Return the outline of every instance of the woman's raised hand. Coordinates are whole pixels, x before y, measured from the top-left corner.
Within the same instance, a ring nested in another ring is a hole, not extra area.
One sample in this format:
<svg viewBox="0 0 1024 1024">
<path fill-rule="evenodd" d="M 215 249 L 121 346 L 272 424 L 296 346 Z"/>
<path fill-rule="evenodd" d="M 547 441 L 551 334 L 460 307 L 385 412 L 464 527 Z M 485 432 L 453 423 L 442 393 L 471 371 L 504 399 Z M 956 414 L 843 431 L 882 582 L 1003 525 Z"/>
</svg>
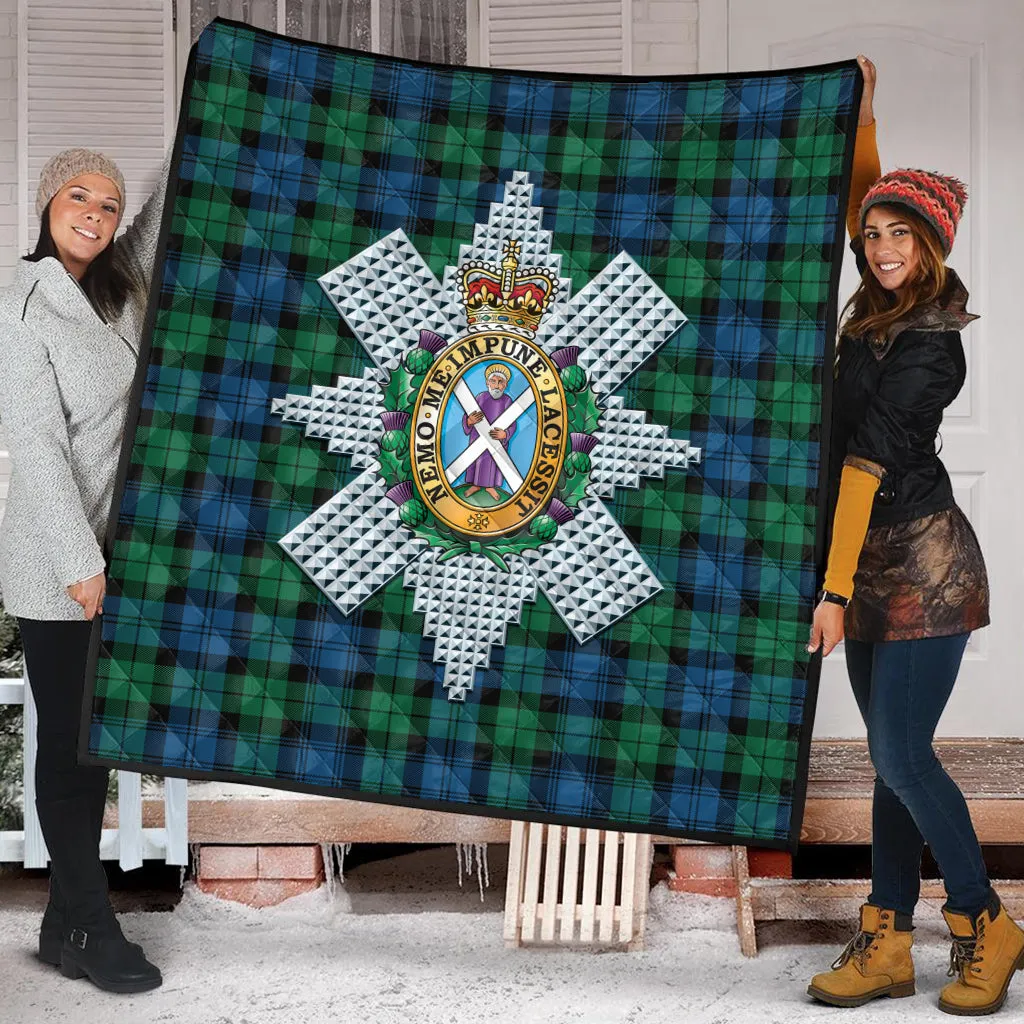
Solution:
<svg viewBox="0 0 1024 1024">
<path fill-rule="evenodd" d="M 858 121 L 858 125 L 869 125 L 874 121 L 873 107 L 873 99 L 877 78 L 877 72 L 875 64 L 863 54 L 857 57 L 864 82 Z"/>
</svg>

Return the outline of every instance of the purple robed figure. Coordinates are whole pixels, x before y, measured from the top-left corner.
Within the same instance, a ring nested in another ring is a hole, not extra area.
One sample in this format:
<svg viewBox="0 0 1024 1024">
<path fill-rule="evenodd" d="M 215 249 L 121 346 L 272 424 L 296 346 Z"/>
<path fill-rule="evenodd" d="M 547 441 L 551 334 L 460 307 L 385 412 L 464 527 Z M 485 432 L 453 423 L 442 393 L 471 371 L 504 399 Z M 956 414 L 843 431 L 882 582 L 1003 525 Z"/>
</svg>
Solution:
<svg viewBox="0 0 1024 1024">
<path fill-rule="evenodd" d="M 484 418 L 491 424 L 512 405 L 512 399 L 504 392 L 511 378 L 511 372 L 505 366 L 498 364 L 487 368 L 486 374 L 487 390 L 475 396 L 481 412 L 463 415 L 463 431 L 473 439 L 478 433 L 473 427 Z M 484 488 L 494 499 L 499 497 L 497 490 L 504 481 L 502 473 L 490 452 L 483 452 L 466 471 L 467 496 Z M 489 435 L 498 440 L 506 450 L 517 428 L 514 423 L 505 429 L 492 428 Z"/>
</svg>

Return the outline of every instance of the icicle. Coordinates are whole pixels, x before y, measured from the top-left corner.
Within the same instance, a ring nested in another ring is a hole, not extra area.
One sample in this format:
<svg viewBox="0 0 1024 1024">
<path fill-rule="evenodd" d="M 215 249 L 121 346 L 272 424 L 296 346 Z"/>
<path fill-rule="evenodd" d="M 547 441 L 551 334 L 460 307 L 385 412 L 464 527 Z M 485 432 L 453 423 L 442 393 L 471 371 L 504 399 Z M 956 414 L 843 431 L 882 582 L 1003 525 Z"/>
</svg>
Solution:
<svg viewBox="0 0 1024 1024">
<path fill-rule="evenodd" d="M 329 902 L 333 903 L 335 895 L 336 882 L 335 869 L 332 844 L 326 843 L 322 843 L 320 846 L 324 868 L 325 882 Z"/>
<path fill-rule="evenodd" d="M 457 843 L 456 848 L 458 871 L 458 882 L 460 889 L 463 885 L 463 871 L 467 878 L 471 878 L 475 872 L 477 876 L 481 902 L 484 902 L 484 889 L 490 887 L 489 874 L 489 866 L 487 860 L 487 844 Z"/>
<path fill-rule="evenodd" d="M 352 843 L 344 843 L 340 844 L 333 844 L 334 855 L 336 859 L 337 865 L 338 876 L 341 882 L 344 883 L 344 863 L 346 855 L 351 851 Z"/>
<path fill-rule="evenodd" d="M 484 903 L 484 892 L 485 886 L 489 889 L 489 870 L 487 862 L 487 844 L 476 844 L 475 848 L 476 860 L 476 865 L 481 903 Z"/>
<path fill-rule="evenodd" d="M 479 852 L 482 858 L 482 862 L 484 875 L 484 886 L 489 889 L 490 886 L 488 856 L 488 847 L 485 842 L 478 847 Z"/>
<path fill-rule="evenodd" d="M 192 867 L 192 875 L 193 879 L 198 878 L 200 870 L 201 844 L 197 843 L 189 843 L 190 860 Z"/>
</svg>

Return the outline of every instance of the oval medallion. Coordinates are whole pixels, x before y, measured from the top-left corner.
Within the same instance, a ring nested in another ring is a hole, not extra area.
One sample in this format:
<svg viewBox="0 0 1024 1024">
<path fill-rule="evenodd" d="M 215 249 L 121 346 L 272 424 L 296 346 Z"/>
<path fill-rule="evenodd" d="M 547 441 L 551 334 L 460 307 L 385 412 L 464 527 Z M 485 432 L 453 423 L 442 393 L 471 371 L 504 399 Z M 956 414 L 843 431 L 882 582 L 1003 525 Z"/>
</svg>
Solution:
<svg viewBox="0 0 1024 1024">
<path fill-rule="evenodd" d="M 435 359 L 420 388 L 413 414 L 410 452 L 415 488 L 432 513 L 450 528 L 468 536 L 495 537 L 517 531 L 538 514 L 551 499 L 562 469 L 568 441 L 566 399 L 557 367 L 536 344 L 519 335 L 498 331 L 473 334 L 454 341 Z"/>
</svg>

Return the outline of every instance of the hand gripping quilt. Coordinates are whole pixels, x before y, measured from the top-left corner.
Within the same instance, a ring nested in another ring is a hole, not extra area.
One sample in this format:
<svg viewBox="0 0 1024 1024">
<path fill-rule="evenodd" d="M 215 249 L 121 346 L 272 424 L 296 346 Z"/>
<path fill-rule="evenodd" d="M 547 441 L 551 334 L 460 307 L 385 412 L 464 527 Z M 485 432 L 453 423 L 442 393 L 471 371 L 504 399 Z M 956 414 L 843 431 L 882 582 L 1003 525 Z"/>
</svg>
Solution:
<svg viewBox="0 0 1024 1024">
<path fill-rule="evenodd" d="M 861 81 L 855 62 L 766 73 L 657 79 L 560 75 L 432 65 L 324 47 L 217 20 L 198 39 L 189 61 L 147 326 L 109 533 L 109 592 L 92 659 L 81 755 L 91 763 L 455 811 L 783 847 L 798 838 L 818 668 L 804 649 L 823 545 L 824 452 L 842 231 Z"/>
</svg>

